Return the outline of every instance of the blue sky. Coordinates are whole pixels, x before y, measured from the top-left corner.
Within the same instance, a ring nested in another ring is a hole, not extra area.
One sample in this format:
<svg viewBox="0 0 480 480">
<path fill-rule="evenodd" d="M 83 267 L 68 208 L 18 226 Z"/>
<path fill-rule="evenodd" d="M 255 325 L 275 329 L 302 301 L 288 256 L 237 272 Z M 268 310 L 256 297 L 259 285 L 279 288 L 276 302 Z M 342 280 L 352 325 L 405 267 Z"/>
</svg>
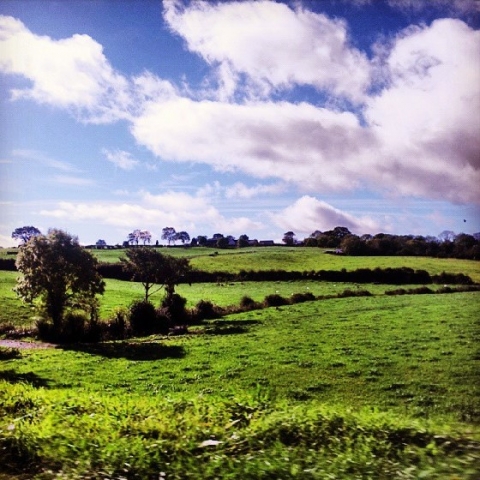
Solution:
<svg viewBox="0 0 480 480">
<path fill-rule="evenodd" d="M 301 239 L 316 231 L 345 226 L 355 233 L 384 233 L 437 235 L 444 230 L 469 233 L 480 232 L 480 35 L 479 4 L 474 0 L 410 0 L 234 1 L 95 1 L 3 0 L 0 5 L 0 156 L 1 189 L 0 246 L 12 246 L 11 232 L 18 226 L 33 225 L 45 232 L 51 227 L 66 229 L 86 245 L 102 238 L 111 244 L 122 243 L 134 229 L 149 230 L 155 242 L 166 225 L 189 232 L 191 236 L 219 234 L 279 240 L 290 229 Z"/>
</svg>

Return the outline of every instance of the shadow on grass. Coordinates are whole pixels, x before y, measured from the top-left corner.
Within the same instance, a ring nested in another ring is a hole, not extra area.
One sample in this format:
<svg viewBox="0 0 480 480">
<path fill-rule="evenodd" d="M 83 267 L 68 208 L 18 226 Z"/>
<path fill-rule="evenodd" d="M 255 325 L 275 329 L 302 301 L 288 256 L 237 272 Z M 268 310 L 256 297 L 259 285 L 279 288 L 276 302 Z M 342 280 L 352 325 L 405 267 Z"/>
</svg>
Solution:
<svg viewBox="0 0 480 480">
<path fill-rule="evenodd" d="M 261 322 L 258 320 L 251 319 L 235 320 L 230 320 L 232 321 L 221 319 L 211 320 L 210 323 L 211 325 L 230 326 L 244 326 L 260 324 Z"/>
<path fill-rule="evenodd" d="M 231 321 L 220 319 L 209 322 L 211 323 L 205 328 L 204 333 L 208 335 L 225 335 L 238 334 L 245 333 L 249 331 L 248 326 L 257 324 L 262 323 L 257 320 L 235 320 Z"/>
<path fill-rule="evenodd" d="M 70 350 L 102 356 L 108 358 L 124 358 L 129 360 L 142 361 L 149 361 L 170 358 L 182 358 L 186 355 L 183 347 L 174 345 L 165 345 L 153 342 L 138 343 L 130 342 L 117 342 L 115 343 L 81 344 L 62 346 L 63 350 Z"/>
<path fill-rule="evenodd" d="M 27 383 L 35 387 L 48 387 L 48 381 L 39 376 L 32 372 L 24 373 L 19 373 L 11 369 L 8 370 L 0 371 L 0 380 L 4 380 L 10 383 Z"/>
</svg>

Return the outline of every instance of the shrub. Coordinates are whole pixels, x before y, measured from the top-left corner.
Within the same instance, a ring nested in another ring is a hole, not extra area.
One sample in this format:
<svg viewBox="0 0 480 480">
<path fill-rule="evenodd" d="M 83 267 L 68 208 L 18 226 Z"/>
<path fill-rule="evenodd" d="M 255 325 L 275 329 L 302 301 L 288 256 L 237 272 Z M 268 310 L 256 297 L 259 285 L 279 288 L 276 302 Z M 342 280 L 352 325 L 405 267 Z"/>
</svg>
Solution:
<svg viewBox="0 0 480 480">
<path fill-rule="evenodd" d="M 134 335 L 146 335 L 154 333 L 157 316 L 155 309 L 152 303 L 142 300 L 137 300 L 132 303 L 129 308 L 129 321 L 131 330 Z"/>
<path fill-rule="evenodd" d="M 62 327 L 58 335 L 57 340 L 61 342 L 70 342 L 74 343 L 79 342 L 84 340 L 86 332 L 86 327 L 87 319 L 84 313 L 78 312 L 68 312 L 65 316 L 63 322 Z"/>
<path fill-rule="evenodd" d="M 53 324 L 47 320 L 41 317 L 39 317 L 35 322 L 37 333 L 38 338 L 44 341 L 55 341 L 56 337 L 54 329 Z"/>
<path fill-rule="evenodd" d="M 252 299 L 251 297 L 247 296 L 243 296 L 240 301 L 240 307 L 244 310 L 251 310 L 259 307 L 259 304 Z"/>
<path fill-rule="evenodd" d="M 308 301 L 312 301 L 315 300 L 315 296 L 310 292 L 305 292 L 307 293 L 296 293 L 291 296 L 290 301 L 292 303 L 300 303 Z"/>
<path fill-rule="evenodd" d="M 113 339 L 125 339 L 128 335 L 128 319 L 129 313 L 126 308 L 119 307 L 114 310 L 113 317 L 109 320 L 107 324 L 107 328 L 109 336 Z"/>
<path fill-rule="evenodd" d="M 354 291 L 349 289 L 347 289 L 337 295 L 338 298 L 356 297 L 367 296 L 372 296 L 371 292 L 370 292 L 366 290 L 358 290 Z"/>
<path fill-rule="evenodd" d="M 421 287 L 409 290 L 414 294 L 430 294 L 434 293 L 432 290 L 427 287 L 423 286 Z"/>
<path fill-rule="evenodd" d="M 289 303 L 287 299 L 286 299 L 280 295 L 276 294 L 272 294 L 266 296 L 263 303 L 265 307 L 281 306 Z"/>
<path fill-rule="evenodd" d="M 194 310 L 194 315 L 197 321 L 200 321 L 206 319 L 213 319 L 218 318 L 221 316 L 218 308 L 210 301 L 200 300 L 197 304 Z"/>
<path fill-rule="evenodd" d="M 174 294 L 167 297 L 162 301 L 161 308 L 159 312 L 160 316 L 166 317 L 171 325 L 181 325 L 187 323 L 191 319 L 185 307 L 187 300 L 183 297 L 178 294 Z"/>
</svg>

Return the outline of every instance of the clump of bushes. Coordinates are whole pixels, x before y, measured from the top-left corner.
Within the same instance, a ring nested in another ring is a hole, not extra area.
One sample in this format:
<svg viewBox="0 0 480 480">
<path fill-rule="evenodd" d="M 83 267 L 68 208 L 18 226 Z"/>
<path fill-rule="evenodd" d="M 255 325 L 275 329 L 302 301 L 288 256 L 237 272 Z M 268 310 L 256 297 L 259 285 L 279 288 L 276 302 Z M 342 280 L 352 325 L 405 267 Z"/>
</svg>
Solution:
<svg viewBox="0 0 480 480">
<path fill-rule="evenodd" d="M 240 303 L 240 308 L 245 311 L 252 310 L 257 308 L 261 308 L 259 303 L 254 301 L 251 297 L 245 295 L 241 298 Z"/>
<path fill-rule="evenodd" d="M 372 296 L 372 293 L 367 290 L 357 290 L 345 289 L 344 291 L 337 294 L 338 298 L 357 297 Z"/>
<path fill-rule="evenodd" d="M 211 301 L 200 300 L 195 307 L 192 312 L 192 320 L 199 322 L 206 319 L 215 319 L 221 317 L 223 313 L 221 308 L 214 305 Z"/>
<path fill-rule="evenodd" d="M 60 328 L 54 326 L 53 323 L 42 317 L 36 320 L 36 331 L 37 335 L 41 340 L 56 343 L 98 342 L 103 339 L 105 332 L 105 325 L 94 318 L 88 319 L 84 312 L 77 311 L 73 311 L 67 313 L 63 319 Z"/>
<path fill-rule="evenodd" d="M 297 303 L 301 303 L 315 300 L 316 298 L 311 292 L 307 292 L 305 293 L 297 293 L 293 294 L 290 298 L 290 301 L 292 304 Z"/>
<path fill-rule="evenodd" d="M 129 308 L 129 322 L 133 335 L 148 335 L 153 333 L 155 323 L 157 318 L 157 314 L 154 306 L 151 302 L 143 300 L 139 300 L 132 302 Z"/>
<path fill-rule="evenodd" d="M 278 294 L 271 294 L 266 296 L 263 302 L 264 307 L 276 307 L 286 305 L 290 302 L 285 298 Z"/>
</svg>

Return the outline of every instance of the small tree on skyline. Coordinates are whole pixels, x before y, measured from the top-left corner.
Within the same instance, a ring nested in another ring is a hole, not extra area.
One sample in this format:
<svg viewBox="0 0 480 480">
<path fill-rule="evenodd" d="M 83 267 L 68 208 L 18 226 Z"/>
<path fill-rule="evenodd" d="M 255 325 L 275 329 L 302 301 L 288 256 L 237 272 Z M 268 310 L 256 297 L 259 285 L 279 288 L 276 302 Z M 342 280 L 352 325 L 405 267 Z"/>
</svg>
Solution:
<svg viewBox="0 0 480 480">
<path fill-rule="evenodd" d="M 12 238 L 22 241 L 23 244 L 27 243 L 29 239 L 36 236 L 41 235 L 41 233 L 39 229 L 33 226 L 22 226 L 24 227 L 19 227 L 15 229 L 12 233 Z"/>
</svg>

